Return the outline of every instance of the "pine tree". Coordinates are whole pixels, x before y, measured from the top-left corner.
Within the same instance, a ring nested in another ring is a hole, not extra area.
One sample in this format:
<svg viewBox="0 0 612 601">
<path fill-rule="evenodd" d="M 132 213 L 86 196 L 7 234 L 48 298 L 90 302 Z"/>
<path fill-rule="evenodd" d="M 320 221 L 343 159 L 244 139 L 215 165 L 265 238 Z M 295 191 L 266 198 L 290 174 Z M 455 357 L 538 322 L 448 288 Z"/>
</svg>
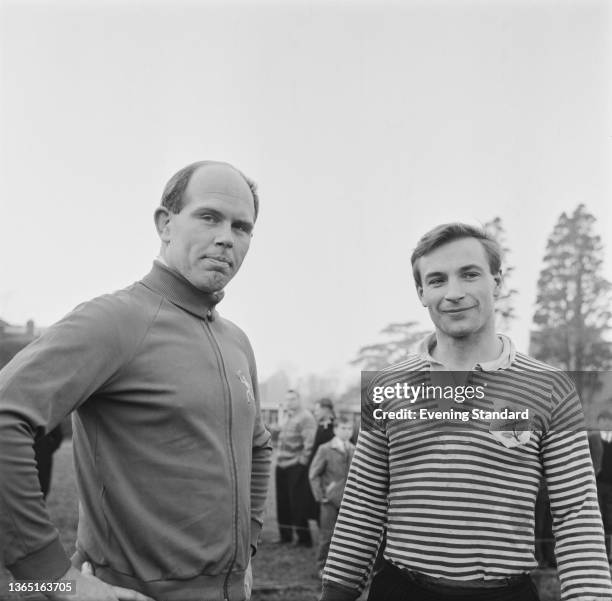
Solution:
<svg viewBox="0 0 612 601">
<path fill-rule="evenodd" d="M 503 286 L 501 295 L 496 300 L 495 307 L 497 318 L 497 328 L 501 331 L 506 331 L 509 327 L 510 323 L 516 316 L 514 312 L 513 302 L 518 290 L 509 287 L 509 280 L 515 268 L 508 264 L 507 260 L 510 250 L 506 243 L 506 234 L 500 217 L 497 217 L 483 225 L 485 231 L 497 241 L 502 249 L 503 257 L 502 265 L 503 275 Z"/>
<path fill-rule="evenodd" d="M 576 372 L 578 390 L 582 393 L 594 388 L 597 378 L 597 372 L 612 368 L 612 344 L 605 338 L 610 326 L 610 295 L 611 285 L 602 274 L 603 258 L 603 245 L 600 237 L 594 233 L 595 217 L 589 213 L 584 205 L 580 204 L 571 215 L 561 214 L 548 241 L 542 270 L 539 278 L 534 322 L 536 329 L 532 334 L 532 352 L 537 358 L 569 371 Z"/>
<path fill-rule="evenodd" d="M 360 366 L 363 371 L 379 371 L 404 359 L 412 352 L 415 344 L 423 338 L 428 332 L 415 329 L 418 325 L 416 321 L 396 323 L 388 324 L 380 333 L 387 339 L 381 342 L 367 345 L 359 349 L 357 356 L 349 364 Z"/>
</svg>

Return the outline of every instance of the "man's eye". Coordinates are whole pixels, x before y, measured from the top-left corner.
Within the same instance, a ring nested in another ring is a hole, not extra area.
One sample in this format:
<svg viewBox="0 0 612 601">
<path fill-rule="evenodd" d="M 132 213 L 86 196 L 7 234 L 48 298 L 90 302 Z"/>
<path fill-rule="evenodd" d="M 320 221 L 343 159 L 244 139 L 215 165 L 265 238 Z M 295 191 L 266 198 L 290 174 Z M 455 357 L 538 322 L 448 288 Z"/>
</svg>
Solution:
<svg viewBox="0 0 612 601">
<path fill-rule="evenodd" d="M 466 272 L 463 277 L 467 277 L 469 279 L 473 279 L 479 276 L 479 273 L 477 272 Z"/>
<path fill-rule="evenodd" d="M 217 217 L 214 215 L 209 213 L 205 213 L 201 215 L 201 219 L 204 221 L 213 223 L 217 221 Z"/>
<path fill-rule="evenodd" d="M 438 285 L 442 283 L 444 281 L 440 278 L 437 278 L 429 280 L 429 285 Z"/>
<path fill-rule="evenodd" d="M 250 235 L 252 231 L 252 227 L 250 225 L 246 224 L 237 224 L 233 226 L 240 231 L 240 232 L 245 233 Z"/>
</svg>

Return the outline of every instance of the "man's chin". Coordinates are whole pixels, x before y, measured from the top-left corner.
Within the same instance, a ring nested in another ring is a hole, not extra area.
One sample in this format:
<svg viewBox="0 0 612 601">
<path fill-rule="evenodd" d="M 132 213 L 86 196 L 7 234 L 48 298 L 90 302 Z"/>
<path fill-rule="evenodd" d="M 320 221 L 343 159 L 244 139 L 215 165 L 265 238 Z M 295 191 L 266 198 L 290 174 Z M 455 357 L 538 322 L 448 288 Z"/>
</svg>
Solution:
<svg viewBox="0 0 612 601">
<path fill-rule="evenodd" d="M 228 283 L 230 278 L 224 277 L 219 277 L 216 275 L 198 278 L 196 277 L 189 278 L 192 285 L 202 292 L 211 294 L 221 292 Z"/>
<path fill-rule="evenodd" d="M 476 332 L 476 328 L 468 327 L 465 326 L 461 327 L 452 327 L 443 329 L 444 333 L 450 337 L 457 339 L 463 339 L 467 338 L 472 335 Z"/>
</svg>

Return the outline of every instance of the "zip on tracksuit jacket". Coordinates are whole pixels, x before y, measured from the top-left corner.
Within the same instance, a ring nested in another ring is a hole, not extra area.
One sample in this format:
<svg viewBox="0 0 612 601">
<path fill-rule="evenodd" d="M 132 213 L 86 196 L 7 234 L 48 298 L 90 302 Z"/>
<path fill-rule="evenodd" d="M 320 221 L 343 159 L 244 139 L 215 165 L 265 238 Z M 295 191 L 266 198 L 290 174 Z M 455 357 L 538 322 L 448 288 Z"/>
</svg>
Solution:
<svg viewBox="0 0 612 601">
<path fill-rule="evenodd" d="M 244 600 L 244 574 L 261 528 L 270 467 L 271 443 L 260 414 L 255 363 L 249 341 L 239 328 L 215 314 L 215 296 L 204 294 L 175 272 L 156 261 L 150 274 L 130 287 L 82 304 L 15 357 L 0 373 L 0 538 L 5 563 L 17 579 L 58 579 L 70 564 L 43 504 L 36 475 L 32 438 L 52 429 L 73 410 L 75 464 L 80 503 L 77 555 L 92 562 L 97 576 L 108 583 L 136 589 L 160 601 Z"/>
</svg>

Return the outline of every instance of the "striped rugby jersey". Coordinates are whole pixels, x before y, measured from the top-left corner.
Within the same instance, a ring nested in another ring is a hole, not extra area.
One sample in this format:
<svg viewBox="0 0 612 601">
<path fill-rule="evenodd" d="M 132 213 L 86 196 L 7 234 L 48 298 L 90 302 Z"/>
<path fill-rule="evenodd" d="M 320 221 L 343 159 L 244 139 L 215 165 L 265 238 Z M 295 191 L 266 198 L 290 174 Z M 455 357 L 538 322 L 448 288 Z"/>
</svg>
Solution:
<svg viewBox="0 0 612 601">
<path fill-rule="evenodd" d="M 492 423 L 485 420 L 432 425 L 420 420 L 374 419 L 370 400 L 363 410 L 363 422 L 325 568 L 322 600 L 356 599 L 367 580 L 386 524 L 387 534 L 384 557 L 399 567 L 458 582 L 497 579 L 528 572 L 538 566 L 534 556 L 534 508 L 540 480 L 544 476 L 550 498 L 562 601 L 591 598 L 612 600 L 612 589 L 590 453 L 582 419 L 582 409 L 573 384 L 565 373 L 514 351 L 511 341 L 503 336 L 505 364 L 480 364 L 470 374 L 470 386 L 485 385 L 486 397 L 452 405 L 459 410 L 499 408 L 505 406 L 528 408 L 531 416 L 527 438 L 508 448 L 493 432 Z M 440 368 L 427 351 L 377 374 L 374 384 L 384 386 L 408 380 L 417 385 L 434 384 Z M 406 401 L 392 399 L 378 405 L 389 411 L 406 406 Z M 408 406 L 416 410 L 433 406 L 437 401 L 423 400 Z"/>
</svg>

